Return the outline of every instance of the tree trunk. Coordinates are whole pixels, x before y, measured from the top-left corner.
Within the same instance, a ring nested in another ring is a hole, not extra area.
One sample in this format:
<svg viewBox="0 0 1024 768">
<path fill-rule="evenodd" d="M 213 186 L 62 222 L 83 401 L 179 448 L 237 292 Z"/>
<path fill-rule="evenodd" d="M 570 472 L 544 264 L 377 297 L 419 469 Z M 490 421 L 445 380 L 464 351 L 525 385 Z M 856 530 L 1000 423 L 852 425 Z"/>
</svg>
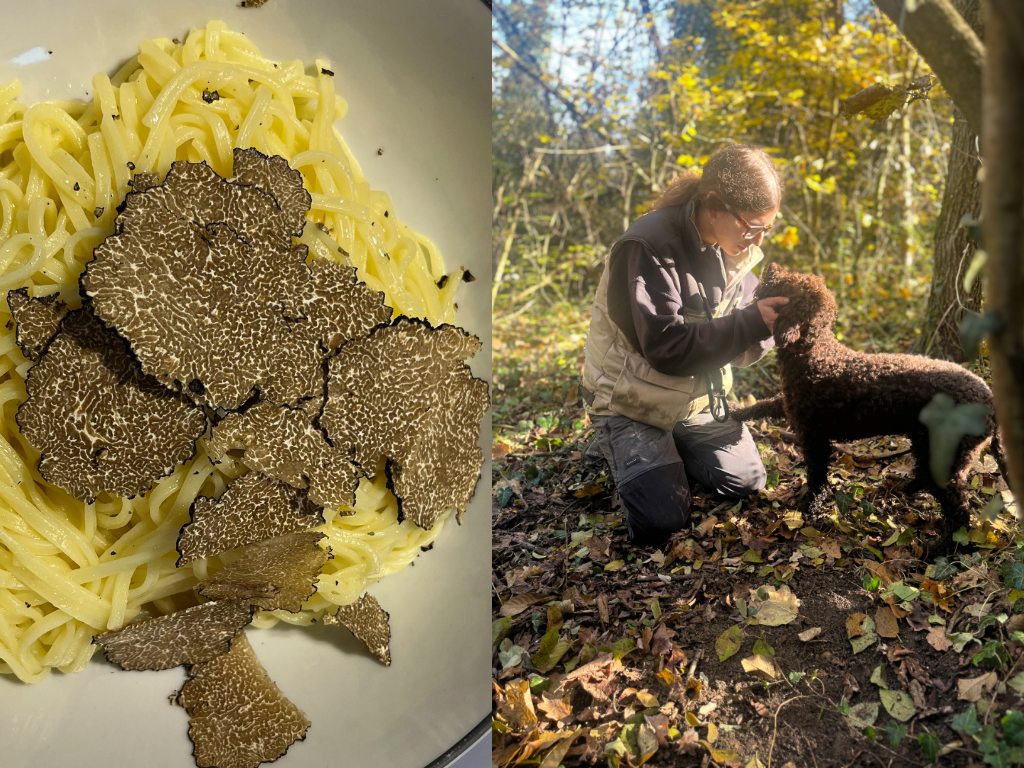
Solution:
<svg viewBox="0 0 1024 768">
<path fill-rule="evenodd" d="M 984 85 L 983 145 L 986 163 L 986 175 L 983 192 L 984 242 L 988 254 L 987 275 L 990 308 L 1001 320 L 1002 328 L 992 335 L 990 343 L 997 415 L 1007 456 L 1009 483 L 1018 499 L 1024 497 L 1024 303 L 1021 299 L 1024 294 L 1024 88 L 1019 77 L 1024 68 L 1024 9 L 1017 4 L 985 0 L 987 51 Z M 1018 520 L 1021 516 L 1021 504 L 1018 500 Z"/>
<path fill-rule="evenodd" d="M 936 224 L 932 282 L 923 320 L 921 334 L 916 346 L 918 352 L 963 363 L 965 357 L 960 344 L 958 329 L 965 310 L 979 311 L 982 300 L 982 281 L 976 281 L 968 294 L 963 288 L 963 278 L 975 254 L 976 245 L 968 240 L 966 231 L 958 225 L 965 213 L 979 218 L 981 210 L 981 185 L 977 178 L 981 166 L 977 155 L 976 134 L 960 110 L 955 109 L 946 180 L 941 209 Z M 954 6 L 980 40 L 985 38 L 980 0 L 954 0 Z"/>
<path fill-rule="evenodd" d="M 941 209 L 936 225 L 932 281 L 920 338 L 917 345 L 919 351 L 930 356 L 963 362 L 964 356 L 960 343 L 958 330 L 965 308 L 977 312 L 981 305 L 981 281 L 976 281 L 968 295 L 963 288 L 963 279 L 974 255 L 976 245 L 968 242 L 966 230 L 958 225 L 962 216 L 969 213 L 978 218 L 981 208 L 981 186 L 977 179 L 980 164 L 978 160 L 974 133 L 960 111 L 956 109 L 946 180 Z"/>
</svg>

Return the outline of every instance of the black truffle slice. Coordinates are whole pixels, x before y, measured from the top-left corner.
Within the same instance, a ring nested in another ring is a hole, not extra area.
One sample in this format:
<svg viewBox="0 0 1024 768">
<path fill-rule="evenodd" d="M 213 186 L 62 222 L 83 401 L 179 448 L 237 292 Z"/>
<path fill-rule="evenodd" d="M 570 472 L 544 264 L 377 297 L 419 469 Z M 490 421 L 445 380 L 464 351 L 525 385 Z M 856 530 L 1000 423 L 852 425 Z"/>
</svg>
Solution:
<svg viewBox="0 0 1024 768">
<path fill-rule="evenodd" d="M 480 423 L 488 407 L 488 392 L 486 383 L 472 376 L 468 368 L 463 366 L 453 371 L 435 390 L 435 403 L 411 442 L 407 453 L 398 456 L 388 464 L 387 469 L 393 490 L 399 501 L 401 514 L 423 528 L 432 528 L 444 511 L 455 507 L 460 524 L 476 485 L 483 462 L 483 452 L 477 443 L 480 433 Z"/>
<path fill-rule="evenodd" d="M 60 323 L 69 311 L 67 306 L 58 293 L 42 297 L 30 298 L 26 289 L 22 288 L 8 292 L 7 302 L 16 324 L 16 342 L 26 358 L 37 362 L 58 331 Z"/>
<path fill-rule="evenodd" d="M 28 398 L 19 408 L 16 419 L 23 435 L 40 452 L 39 475 L 89 504 L 101 492 L 132 498 L 148 489 L 151 483 L 194 455 L 196 440 L 206 431 L 206 415 L 179 395 L 168 390 L 152 377 L 145 376 L 129 353 L 123 340 L 103 326 L 86 308 L 69 313 L 40 361 L 30 370 L 26 384 Z"/>
<path fill-rule="evenodd" d="M 443 512 L 455 506 L 461 515 L 472 493 L 484 457 L 477 445 L 481 418 L 487 407 L 487 384 L 474 378 L 462 361 L 479 350 L 480 340 L 449 324 L 434 329 L 424 322 L 401 318 L 389 325 L 376 328 L 368 337 L 346 343 L 329 362 L 328 396 L 319 422 L 331 444 L 363 467 L 375 467 L 381 455 L 389 458 L 389 471 L 402 515 L 429 529 Z"/>
<path fill-rule="evenodd" d="M 133 175 L 132 183 L 132 190 L 135 192 L 142 192 L 159 184 L 159 177 L 157 173 L 153 172 L 140 172 Z"/>
<path fill-rule="evenodd" d="M 191 522 L 183 526 L 177 542 L 177 550 L 180 555 L 176 565 L 180 567 L 198 559 L 260 541 L 324 525 L 321 507 L 310 502 L 305 491 L 294 488 L 284 483 L 254 472 L 242 476 L 233 482 L 218 500 L 208 497 L 199 497 L 193 502 L 190 512 Z"/>
<path fill-rule="evenodd" d="M 302 409 L 273 405 L 264 401 L 241 413 L 230 414 L 214 427 L 207 452 L 216 460 L 232 449 L 245 449 L 241 460 L 248 468 L 301 489 L 308 489 L 308 497 L 314 503 L 325 507 L 352 506 L 360 472 L 345 455 L 327 443 L 322 432 L 313 425 L 311 415 Z"/>
<path fill-rule="evenodd" d="M 382 304 L 382 295 L 357 282 L 354 268 L 324 260 L 306 266 L 306 246 L 293 246 L 291 236 L 300 234 L 310 200 L 299 175 L 281 158 L 268 158 L 257 152 L 236 150 L 235 159 L 242 180 L 226 181 L 204 163 L 174 163 L 162 184 L 129 194 L 116 223 L 117 230 L 100 245 L 80 281 L 98 316 L 127 340 L 145 372 L 200 404 L 231 411 L 239 408 L 254 394 L 276 404 L 298 404 L 309 397 L 323 397 L 322 360 L 343 340 L 360 335 L 391 316 L 392 310 Z"/>
<path fill-rule="evenodd" d="M 177 696 L 177 703 L 186 709 L 190 717 L 189 736 L 194 745 L 194 756 L 197 766 L 223 768 L 254 768 L 263 762 L 271 762 L 282 756 L 296 740 L 303 739 L 311 724 L 303 712 L 284 696 L 260 663 L 243 632 L 232 641 L 230 652 L 189 668 L 190 677 Z"/>
<path fill-rule="evenodd" d="M 302 605 L 315 591 L 314 582 L 331 555 L 317 544 L 326 537 L 320 532 L 305 531 L 275 538 L 249 545 L 241 550 L 241 556 L 195 587 L 200 594 L 212 600 L 238 599 L 247 601 L 264 610 L 282 609 L 293 613 L 301 610 Z"/>
<path fill-rule="evenodd" d="M 390 666 L 391 660 L 389 646 L 390 636 L 389 613 L 383 610 L 373 595 L 364 595 L 355 602 L 341 607 L 334 614 L 326 613 L 323 618 L 323 623 L 327 625 L 342 625 L 350 631 L 385 665 Z"/>
<path fill-rule="evenodd" d="M 119 630 L 100 633 L 92 641 L 103 649 L 108 660 L 127 670 L 161 670 L 184 664 L 195 664 L 210 660 L 229 651 L 232 639 L 252 620 L 255 607 L 242 601 L 228 600 L 206 603 L 167 615 L 130 624 Z"/>
</svg>

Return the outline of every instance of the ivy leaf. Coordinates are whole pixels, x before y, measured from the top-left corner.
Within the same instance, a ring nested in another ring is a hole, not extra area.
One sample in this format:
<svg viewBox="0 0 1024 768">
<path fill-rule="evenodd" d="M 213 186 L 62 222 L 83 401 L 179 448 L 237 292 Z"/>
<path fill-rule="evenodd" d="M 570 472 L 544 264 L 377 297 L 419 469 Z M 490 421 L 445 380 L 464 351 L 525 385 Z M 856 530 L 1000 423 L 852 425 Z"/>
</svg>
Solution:
<svg viewBox="0 0 1024 768">
<path fill-rule="evenodd" d="M 1005 587 L 1009 589 L 1018 590 L 1024 590 L 1024 563 L 1014 562 L 1009 562 L 1004 565 L 1002 572 Z"/>
<path fill-rule="evenodd" d="M 975 704 L 971 704 L 967 710 L 954 716 L 952 723 L 953 730 L 965 733 L 968 736 L 972 736 L 981 730 L 981 726 L 977 721 Z"/>
<path fill-rule="evenodd" d="M 1004 737 L 1008 743 L 1016 747 L 1024 746 L 1024 714 L 1016 710 L 1008 710 L 1006 715 L 1001 720 L 1003 728 Z"/>
<path fill-rule="evenodd" d="M 886 730 L 889 736 L 890 746 L 895 750 L 907 734 L 907 727 L 894 720 L 886 724 Z"/>
<path fill-rule="evenodd" d="M 918 743 L 921 747 L 929 761 L 934 764 L 937 763 L 937 758 L 940 747 L 940 742 L 936 735 L 930 732 L 925 732 L 920 735 L 918 739 Z"/>
<path fill-rule="evenodd" d="M 974 641 L 981 645 L 981 641 L 974 637 L 974 635 L 970 633 L 953 633 L 946 635 L 947 639 L 953 643 L 953 650 L 957 653 L 962 652 L 967 643 Z"/>
<path fill-rule="evenodd" d="M 999 669 L 1009 661 L 1009 657 L 1002 643 L 997 640 L 990 640 L 984 644 L 983 648 L 973 656 L 972 661 L 975 666 L 980 666 L 992 669 Z"/>
<path fill-rule="evenodd" d="M 940 487 L 945 487 L 949 481 L 952 464 L 961 439 L 965 435 L 982 436 L 985 432 L 990 411 L 989 406 L 979 403 L 956 404 L 950 396 L 940 392 L 920 411 L 919 420 L 929 429 L 930 467 L 933 478 Z"/>
</svg>

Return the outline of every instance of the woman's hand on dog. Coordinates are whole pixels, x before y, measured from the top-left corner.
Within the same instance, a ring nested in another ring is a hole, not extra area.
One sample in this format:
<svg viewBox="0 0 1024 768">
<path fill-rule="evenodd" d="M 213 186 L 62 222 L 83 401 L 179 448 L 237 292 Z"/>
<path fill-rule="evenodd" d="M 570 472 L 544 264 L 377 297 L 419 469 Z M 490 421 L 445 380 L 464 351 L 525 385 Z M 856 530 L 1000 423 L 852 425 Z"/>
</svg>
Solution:
<svg viewBox="0 0 1024 768">
<path fill-rule="evenodd" d="M 773 332 L 773 326 L 775 321 L 778 317 L 778 308 L 779 308 L 789 303 L 789 298 L 780 296 L 762 299 L 758 301 L 757 306 L 761 314 L 762 319 L 770 332 Z"/>
</svg>

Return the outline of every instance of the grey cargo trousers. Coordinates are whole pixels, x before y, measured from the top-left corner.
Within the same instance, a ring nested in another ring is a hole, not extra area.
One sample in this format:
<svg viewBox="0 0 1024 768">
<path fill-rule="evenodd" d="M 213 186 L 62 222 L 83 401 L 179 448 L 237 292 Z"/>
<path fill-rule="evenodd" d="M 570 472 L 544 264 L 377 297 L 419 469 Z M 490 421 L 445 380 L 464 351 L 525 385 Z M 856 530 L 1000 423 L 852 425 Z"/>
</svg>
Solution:
<svg viewBox="0 0 1024 768">
<path fill-rule="evenodd" d="M 676 425 L 672 432 L 638 422 L 623 416 L 592 416 L 597 432 L 595 444 L 608 462 L 624 509 L 631 544 L 659 545 L 688 522 L 692 499 L 689 484 L 696 483 L 708 490 L 730 498 L 744 497 L 765 486 L 766 474 L 756 446 L 746 425 L 731 419 L 723 423 L 716 422 L 710 413 L 702 413 Z"/>
</svg>

